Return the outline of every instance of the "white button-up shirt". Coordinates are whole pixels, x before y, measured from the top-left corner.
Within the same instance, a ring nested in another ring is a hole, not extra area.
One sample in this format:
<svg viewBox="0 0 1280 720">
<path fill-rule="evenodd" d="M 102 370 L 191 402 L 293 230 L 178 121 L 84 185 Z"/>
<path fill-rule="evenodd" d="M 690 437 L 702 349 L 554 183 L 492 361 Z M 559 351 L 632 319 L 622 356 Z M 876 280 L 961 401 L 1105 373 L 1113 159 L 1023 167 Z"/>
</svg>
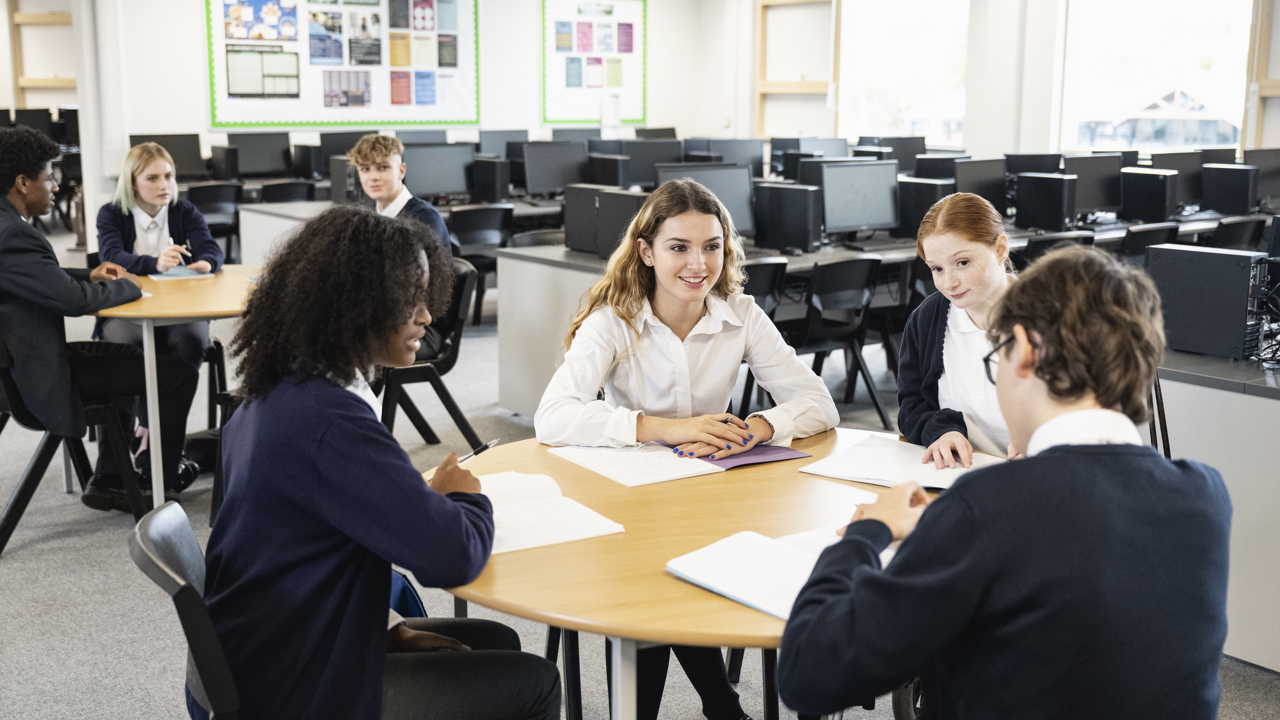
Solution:
<svg viewBox="0 0 1280 720">
<path fill-rule="evenodd" d="M 388 217 L 396 217 L 413 196 L 404 185 L 396 198 L 385 209 L 377 211 L 382 215 Z"/>
<path fill-rule="evenodd" d="M 1046 422 L 1036 429 L 1028 442 L 1025 455 L 1031 457 L 1051 447 L 1062 445 L 1083 445 L 1118 444 L 1141 445 L 1143 440 L 1134 423 L 1125 414 L 1109 409 L 1086 409 L 1063 414 Z"/>
<path fill-rule="evenodd" d="M 640 337 L 608 307 L 599 308 L 584 321 L 543 396 L 535 417 L 536 438 L 545 444 L 622 447 L 637 445 L 636 425 L 639 414 L 675 419 L 727 412 L 742 362 L 746 361 L 760 385 L 772 395 L 778 406 L 759 412 L 774 428 L 771 445 L 789 445 L 793 439 L 826 431 L 839 423 L 839 416 L 826 385 L 802 362 L 751 297 L 739 294 L 725 300 L 709 294 L 706 312 L 683 341 L 654 315 L 647 300 L 636 320 Z M 602 387 L 606 398 L 596 399 Z"/>
<path fill-rule="evenodd" d="M 155 217 L 148 215 L 142 208 L 135 205 L 132 211 L 137 235 L 132 254 L 159 257 L 160 253 L 172 243 L 168 225 L 168 205 L 161 207 Z"/>
<path fill-rule="evenodd" d="M 968 439 L 975 450 L 1002 457 L 1006 456 L 1009 439 L 1009 432 L 997 399 L 995 385 L 987 378 L 983 358 L 993 349 L 985 331 L 977 327 L 966 311 L 952 304 L 949 309 L 943 348 L 943 373 L 938 382 L 939 407 L 958 410 L 963 414 L 968 432 Z M 998 361 L 999 353 L 992 359 Z"/>
</svg>

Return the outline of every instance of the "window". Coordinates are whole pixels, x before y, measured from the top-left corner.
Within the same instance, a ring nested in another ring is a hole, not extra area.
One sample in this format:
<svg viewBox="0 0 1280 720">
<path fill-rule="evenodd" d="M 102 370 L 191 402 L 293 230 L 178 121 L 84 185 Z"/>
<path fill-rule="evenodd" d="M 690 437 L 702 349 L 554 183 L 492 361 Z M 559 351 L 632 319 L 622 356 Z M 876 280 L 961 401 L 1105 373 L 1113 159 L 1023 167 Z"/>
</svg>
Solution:
<svg viewBox="0 0 1280 720">
<path fill-rule="evenodd" d="M 1210 4 L 1199 0 L 1070 0 L 1068 13 L 1061 142 L 1063 150 L 1110 149 L 1134 149 L 1149 151 L 1238 145 L 1246 90 L 1246 69 L 1252 6 L 1251 0 L 1219 0 Z"/>
</svg>

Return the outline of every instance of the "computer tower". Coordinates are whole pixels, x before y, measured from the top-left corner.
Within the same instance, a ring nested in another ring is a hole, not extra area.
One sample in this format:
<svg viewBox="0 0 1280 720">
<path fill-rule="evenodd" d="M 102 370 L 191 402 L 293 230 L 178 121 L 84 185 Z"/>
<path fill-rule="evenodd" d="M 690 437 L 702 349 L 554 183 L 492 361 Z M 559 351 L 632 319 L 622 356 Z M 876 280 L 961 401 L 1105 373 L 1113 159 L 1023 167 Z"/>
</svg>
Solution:
<svg viewBox="0 0 1280 720">
<path fill-rule="evenodd" d="M 1076 213 L 1076 175 L 1041 173 L 1019 173 L 1017 177 L 1015 204 L 1015 226 L 1024 229 L 1036 228 L 1051 232 L 1074 230 Z"/>
<path fill-rule="evenodd" d="M 1163 222 L 1177 213 L 1177 171 L 1150 168 L 1124 167 L 1121 172 L 1122 204 L 1118 219 L 1145 222 Z"/>
<path fill-rule="evenodd" d="M 588 156 L 588 175 L 593 184 L 625 188 L 629 186 L 629 156 L 617 154 L 591 153 Z"/>
<path fill-rule="evenodd" d="M 693 163 L 720 163 L 724 162 L 724 157 L 722 154 L 705 151 L 692 151 L 686 150 L 684 157 L 684 162 Z"/>
<path fill-rule="evenodd" d="M 596 253 L 596 223 L 598 196 L 602 191 L 619 189 L 614 186 L 594 184 L 570 184 L 565 186 L 564 197 L 564 212 L 565 244 L 568 249 Z"/>
<path fill-rule="evenodd" d="M 803 159 L 810 158 L 823 157 L 820 153 L 786 150 L 783 155 L 783 169 L 782 174 L 784 179 L 793 181 L 798 179 L 800 164 Z"/>
<path fill-rule="evenodd" d="M 304 179 L 319 179 L 321 175 L 322 160 L 320 146 L 294 145 L 291 152 L 292 166 L 296 177 Z"/>
<path fill-rule="evenodd" d="M 1268 265 L 1266 253 L 1170 244 L 1161 244 L 1148 247 L 1146 269 L 1160 291 L 1167 346 L 1171 349 L 1239 360 L 1256 355 L 1259 349 L 1263 317 L 1263 301 L 1268 283 Z"/>
<path fill-rule="evenodd" d="M 476 158 L 471 167 L 471 172 L 473 176 L 473 187 L 472 200 L 478 202 L 487 202 L 492 203 L 503 202 L 509 197 L 511 180 L 510 175 L 510 165 L 508 161 L 495 158 Z"/>
<path fill-rule="evenodd" d="M 358 168 L 350 163 L 348 155 L 330 156 L 329 164 L 331 184 L 330 193 L 330 198 L 334 203 L 351 204 L 358 204 L 371 207 L 375 205 L 375 201 L 364 192 L 359 176 Z"/>
<path fill-rule="evenodd" d="M 599 192 L 597 199 L 595 245 L 595 251 L 600 259 L 607 259 L 617 247 L 633 219 L 648 198 L 649 193 L 615 189 L 608 189 Z"/>
<path fill-rule="evenodd" d="M 213 146 L 211 150 L 210 169 L 212 179 L 222 181 L 234 180 L 239 178 L 238 148 L 233 146 Z"/>
<path fill-rule="evenodd" d="M 814 252 L 820 248 L 822 239 L 822 189 L 816 186 L 781 183 L 757 183 L 754 187 L 754 205 L 756 225 L 755 243 L 757 247 L 780 249 L 794 247 L 806 252 Z"/>
<path fill-rule="evenodd" d="M 956 192 L 955 179 L 940 179 L 899 176 L 898 183 L 899 226 L 890 231 L 892 236 L 902 238 L 915 238 L 918 234 L 920 223 L 931 207 L 945 197 Z"/>
<path fill-rule="evenodd" d="M 1246 215 L 1252 213 L 1259 201 L 1257 187 L 1258 167 L 1233 163 L 1227 164 L 1206 163 L 1202 167 L 1203 198 L 1200 205 L 1202 210 L 1214 210 L 1227 215 Z"/>
</svg>

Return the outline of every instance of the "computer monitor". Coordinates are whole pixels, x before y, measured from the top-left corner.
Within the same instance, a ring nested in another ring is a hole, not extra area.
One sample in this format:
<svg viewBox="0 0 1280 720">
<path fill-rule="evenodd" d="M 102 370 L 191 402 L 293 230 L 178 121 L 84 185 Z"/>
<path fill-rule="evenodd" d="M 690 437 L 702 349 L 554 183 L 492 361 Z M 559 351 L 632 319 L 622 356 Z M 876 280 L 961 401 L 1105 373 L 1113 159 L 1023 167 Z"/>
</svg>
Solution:
<svg viewBox="0 0 1280 720">
<path fill-rule="evenodd" d="M 413 144 L 448 144 L 447 131 L 443 130 L 396 130 L 396 138 L 406 145 Z"/>
<path fill-rule="evenodd" d="M 1121 173 L 1123 158 L 1119 153 L 1073 156 L 1064 157 L 1064 174 L 1077 176 L 1076 187 L 1076 211 L 1081 214 L 1087 214 L 1093 212 L 1119 212 L 1122 203 L 1121 192 Z"/>
<path fill-rule="evenodd" d="M 947 179 L 955 177 L 955 162 L 960 159 L 969 159 L 968 155 L 921 154 L 916 156 L 916 165 L 915 176 L 920 178 L 933 179 Z"/>
<path fill-rule="evenodd" d="M 753 177 L 764 178 L 764 141 L 757 139 L 710 139 L 705 150 L 710 153 L 720 155 L 724 162 L 751 167 Z M 686 140 L 686 151 L 691 149 Z"/>
<path fill-rule="evenodd" d="M 708 138 L 686 138 L 683 140 L 686 153 L 695 152 L 710 152 L 710 144 L 711 140 Z M 762 143 L 763 141 L 758 141 Z"/>
<path fill-rule="evenodd" d="M 750 167 L 733 165 L 689 164 L 663 164 L 655 166 L 656 180 L 658 185 L 674 179 L 689 178 L 705 186 L 717 196 L 728 212 L 738 233 L 744 236 L 754 236 L 755 231 L 752 200 L 752 176 Z"/>
<path fill-rule="evenodd" d="M 584 142 L 595 139 L 596 140 L 601 139 L 601 132 L 599 128 L 553 128 L 552 133 L 552 139 L 556 142 Z"/>
<path fill-rule="evenodd" d="M 586 141 L 577 142 L 538 142 L 525 144 L 523 154 L 526 191 L 531 194 L 553 194 L 562 192 L 567 184 L 582 183 L 588 181 L 588 157 Z"/>
<path fill-rule="evenodd" d="M 206 163 L 201 153 L 199 136 L 195 134 L 169 134 L 165 135 L 130 135 L 130 147 L 146 142 L 154 142 L 166 149 L 174 160 L 177 179 L 185 180 L 206 179 L 208 175 Z"/>
<path fill-rule="evenodd" d="M 14 114 L 14 126 L 23 126 L 32 128 L 41 132 L 52 140 L 52 116 L 50 110 L 42 108 L 34 109 L 15 109 Z"/>
<path fill-rule="evenodd" d="M 507 153 L 508 143 L 524 143 L 528 141 L 528 130 L 479 130 L 480 152 L 483 154 L 496 155 L 502 159 L 509 159 Z"/>
<path fill-rule="evenodd" d="M 666 140 L 630 140 L 622 141 L 622 154 L 630 157 L 629 168 L 629 182 L 645 187 L 654 187 L 657 181 L 654 167 L 655 163 L 680 163 L 683 158 L 683 143 L 678 140 L 664 139 Z"/>
<path fill-rule="evenodd" d="M 921 136 L 902 136 L 900 137 L 880 137 L 878 146 L 892 148 L 893 152 L 888 159 L 898 160 L 900 173 L 914 173 L 916 169 L 916 156 L 926 153 L 925 137 Z"/>
<path fill-rule="evenodd" d="M 1202 164 L 1232 164 L 1236 162 L 1236 157 L 1237 149 L 1234 147 L 1217 147 L 1213 148 L 1201 148 L 1197 150 L 1202 154 Z"/>
<path fill-rule="evenodd" d="M 666 127 L 664 128 L 635 128 L 636 139 L 674 139 L 678 138 L 675 127 Z"/>
<path fill-rule="evenodd" d="M 588 140 L 587 143 L 589 153 L 620 155 L 622 154 L 622 140 Z"/>
<path fill-rule="evenodd" d="M 974 194 L 985 199 L 1004 215 L 1008 216 L 1008 207 L 1005 176 L 1006 170 L 1004 157 L 990 159 L 957 159 L 954 164 L 956 191 Z"/>
<path fill-rule="evenodd" d="M 834 158 L 817 157 L 813 158 L 799 158 L 798 168 L 795 179 L 799 185 L 810 185 L 822 187 L 822 165 L 833 163 L 870 162 L 877 160 L 869 157 L 852 158 Z"/>
<path fill-rule="evenodd" d="M 1045 173 L 1052 174 L 1060 172 L 1063 155 L 1059 153 L 1006 153 L 1004 157 L 1006 174 L 1015 175 L 1022 173 Z"/>
<path fill-rule="evenodd" d="M 823 211 L 825 232 L 833 233 L 895 228 L 898 224 L 897 180 L 898 168 L 896 160 L 843 163 L 826 163 L 822 165 Z"/>
<path fill-rule="evenodd" d="M 775 137 L 770 139 L 771 153 L 781 153 L 788 150 L 797 151 L 801 149 L 800 144 L 801 140 L 808 138 L 794 137 Z"/>
<path fill-rule="evenodd" d="M 1258 167 L 1257 186 L 1257 192 L 1263 206 L 1273 206 L 1269 199 L 1274 198 L 1280 201 L 1280 148 L 1266 149 L 1245 150 L 1243 154 L 1244 164 Z"/>
<path fill-rule="evenodd" d="M 414 196 L 427 197 L 465 193 L 469 191 L 468 174 L 474 159 L 474 145 L 467 143 L 433 145 L 409 145 L 405 147 L 404 160 L 407 167 L 404 184 Z"/>
<path fill-rule="evenodd" d="M 80 142 L 78 118 L 78 107 L 59 107 L 59 121 L 63 123 L 62 135 L 61 142 L 69 146 L 79 146 Z"/>
<path fill-rule="evenodd" d="M 238 148 L 238 167 L 240 177 L 259 177 L 288 176 L 291 170 L 289 132 L 279 133 L 228 133 L 228 145 Z"/>
<path fill-rule="evenodd" d="M 859 136 L 858 142 L 857 144 L 861 146 L 879 146 L 880 144 L 881 136 Z"/>
<path fill-rule="evenodd" d="M 327 177 L 329 172 L 329 158 L 336 155 L 347 155 L 351 149 L 364 135 L 377 134 L 377 130 L 369 130 L 365 131 L 333 132 L 320 132 L 320 172 Z"/>
<path fill-rule="evenodd" d="M 1152 162 L 1151 167 L 1155 169 L 1169 169 L 1178 171 L 1176 197 L 1176 202 L 1182 206 L 1198 204 L 1202 197 L 1201 167 L 1203 163 L 1202 154 L 1198 151 L 1178 152 L 1152 153 L 1151 158 Z"/>
<path fill-rule="evenodd" d="M 799 138 L 799 151 L 820 153 L 825 157 L 849 157 L 849 146 L 846 140 L 841 138 Z"/>
</svg>

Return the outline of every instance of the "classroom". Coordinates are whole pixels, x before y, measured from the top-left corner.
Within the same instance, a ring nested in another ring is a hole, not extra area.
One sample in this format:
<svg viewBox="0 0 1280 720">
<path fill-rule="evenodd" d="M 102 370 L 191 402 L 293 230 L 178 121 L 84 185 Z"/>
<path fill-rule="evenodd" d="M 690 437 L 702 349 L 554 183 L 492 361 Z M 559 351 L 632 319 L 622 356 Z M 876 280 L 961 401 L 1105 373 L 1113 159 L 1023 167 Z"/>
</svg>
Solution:
<svg viewBox="0 0 1280 720">
<path fill-rule="evenodd" d="M 8 0 L 0 43 L 0 345 L 0 718 L 258 717 L 668 719 L 1095 717 L 1280 718 L 1280 494 L 1269 446 L 1280 419 L 1280 47 L 1280 0 L 911 0 Z"/>
</svg>

